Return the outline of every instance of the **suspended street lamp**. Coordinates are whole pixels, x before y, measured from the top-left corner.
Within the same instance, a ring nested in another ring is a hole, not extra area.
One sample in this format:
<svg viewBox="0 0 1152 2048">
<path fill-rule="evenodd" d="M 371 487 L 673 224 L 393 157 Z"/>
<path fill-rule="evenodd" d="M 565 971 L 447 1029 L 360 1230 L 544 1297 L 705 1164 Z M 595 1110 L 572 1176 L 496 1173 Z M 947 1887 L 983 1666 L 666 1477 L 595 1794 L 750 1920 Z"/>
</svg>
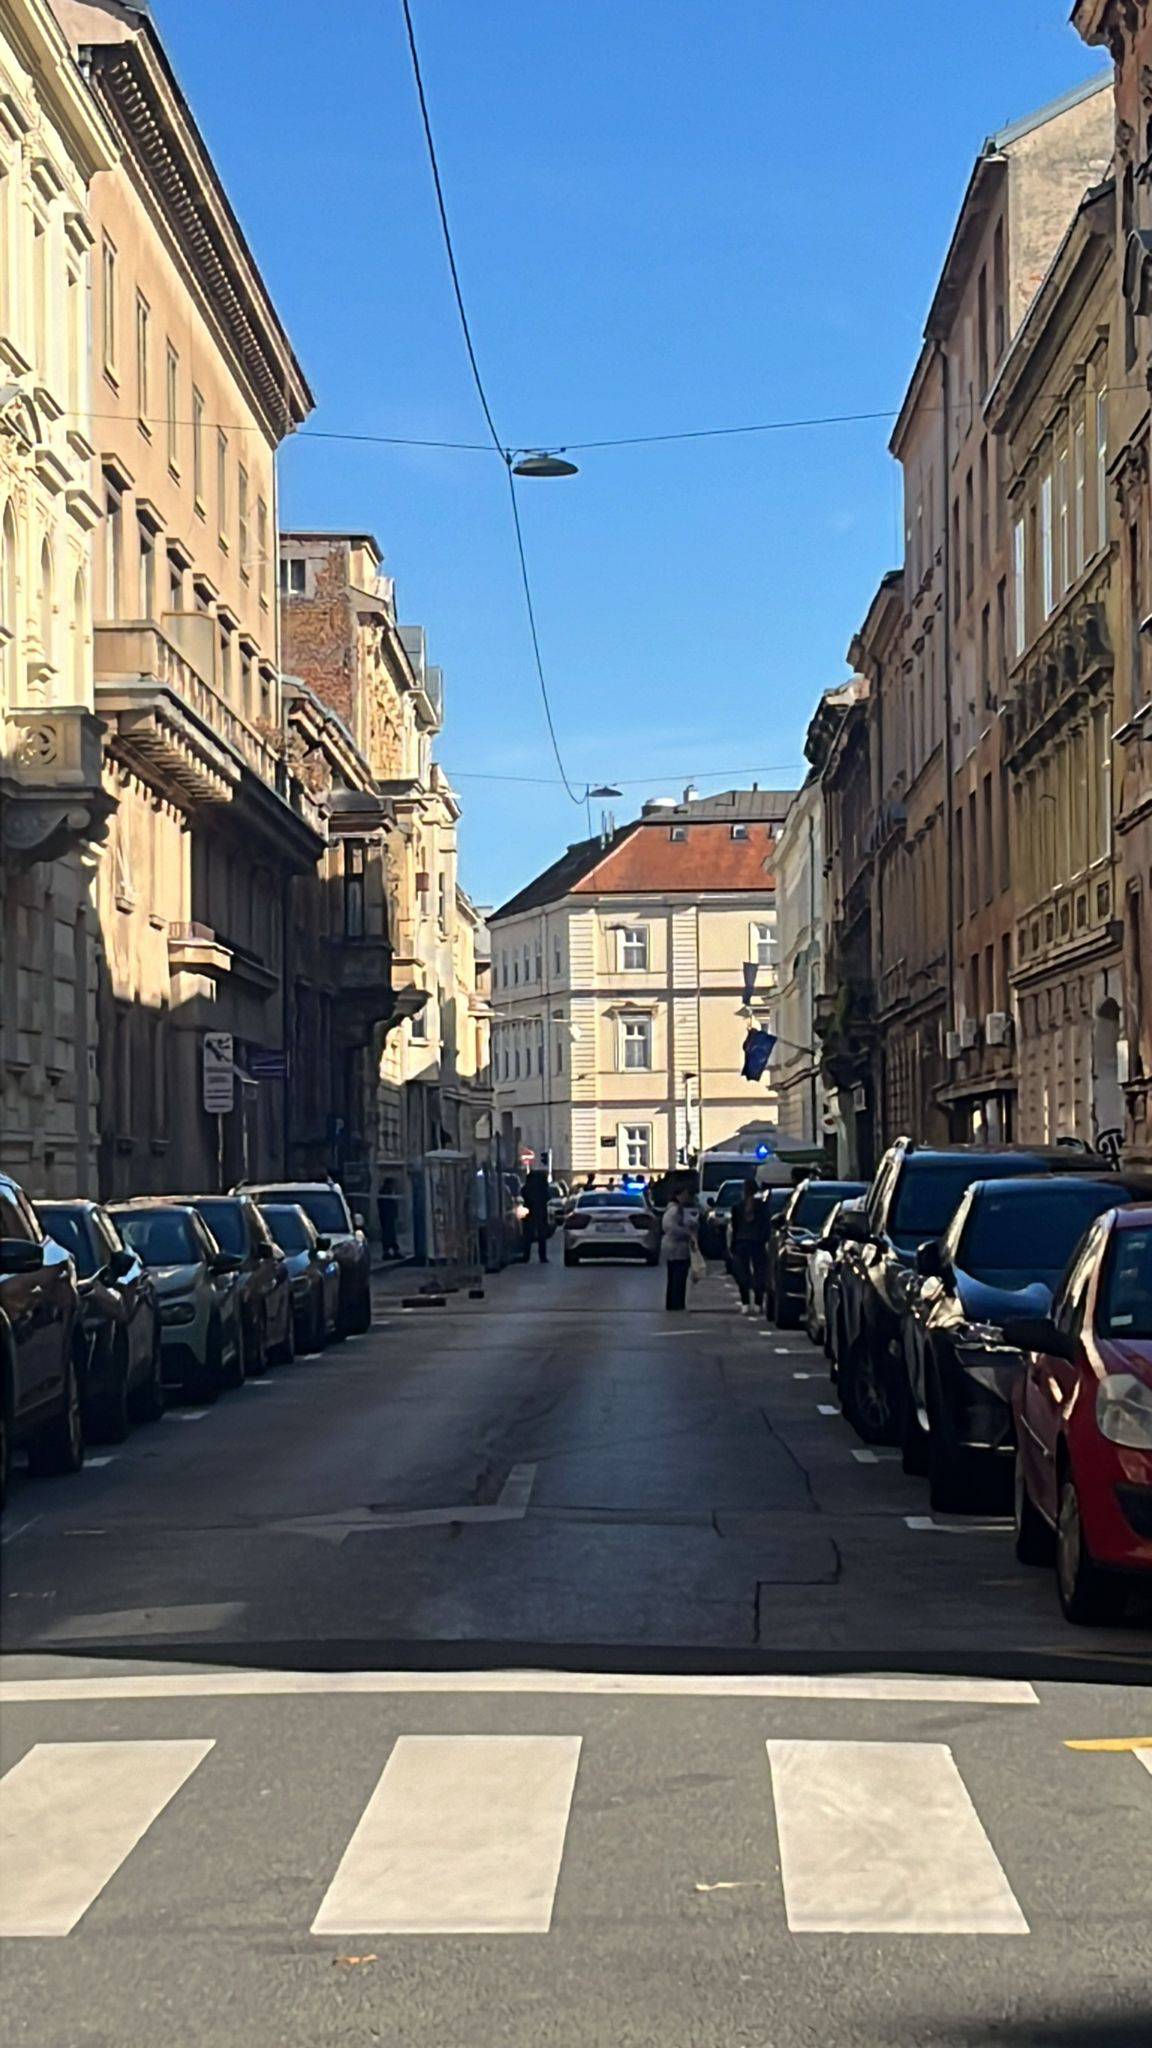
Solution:
<svg viewBox="0 0 1152 2048">
<path fill-rule="evenodd" d="M 578 474 L 578 467 L 559 454 L 547 451 L 525 451 L 517 455 L 511 466 L 513 475 L 524 478 L 556 478 Z"/>
</svg>

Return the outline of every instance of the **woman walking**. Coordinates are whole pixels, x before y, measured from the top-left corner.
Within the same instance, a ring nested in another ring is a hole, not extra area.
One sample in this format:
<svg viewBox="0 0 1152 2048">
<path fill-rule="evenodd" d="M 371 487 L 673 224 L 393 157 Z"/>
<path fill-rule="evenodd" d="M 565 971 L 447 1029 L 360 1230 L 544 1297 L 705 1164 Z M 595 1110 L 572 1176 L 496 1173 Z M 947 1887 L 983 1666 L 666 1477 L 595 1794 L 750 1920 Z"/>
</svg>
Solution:
<svg viewBox="0 0 1152 2048">
<path fill-rule="evenodd" d="M 762 1309 L 766 1282 L 766 1247 L 769 1219 L 768 1206 L 761 1196 L 755 1177 L 745 1179 L 742 1197 L 732 1211 L 729 1230 L 730 1244 L 730 1267 L 739 1289 L 742 1309 L 745 1314 L 754 1314 Z"/>
<path fill-rule="evenodd" d="M 694 1222 L 685 1204 L 683 1187 L 677 1185 L 671 1192 L 662 1220 L 662 1247 L 666 1270 L 666 1310 L 681 1311 L 685 1309 L 692 1254 L 696 1236 Z"/>
</svg>

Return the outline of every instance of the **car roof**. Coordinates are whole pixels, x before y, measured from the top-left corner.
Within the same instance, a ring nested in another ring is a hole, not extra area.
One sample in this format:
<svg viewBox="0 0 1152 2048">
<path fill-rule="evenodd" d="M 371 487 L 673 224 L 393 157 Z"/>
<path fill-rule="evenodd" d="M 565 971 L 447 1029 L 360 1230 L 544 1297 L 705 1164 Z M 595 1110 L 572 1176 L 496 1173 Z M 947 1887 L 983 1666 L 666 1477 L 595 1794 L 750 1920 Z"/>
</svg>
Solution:
<svg viewBox="0 0 1152 2048">
<path fill-rule="evenodd" d="M 1048 1168 L 1073 1173 L 1091 1173 L 1095 1171 L 1109 1171 L 1109 1162 L 1100 1155 L 1069 1146 L 1013 1144 L 983 1146 L 972 1144 L 924 1146 L 909 1140 L 899 1140 L 893 1149 L 902 1151 L 906 1165 L 924 1161 L 938 1164 L 953 1158 L 978 1161 L 1019 1158 L 1023 1161 L 1042 1162 Z"/>
<path fill-rule="evenodd" d="M 233 1190 L 236 1195 L 246 1194 L 256 1199 L 260 1193 L 286 1192 L 291 1189 L 312 1192 L 334 1192 L 343 1195 L 344 1191 L 340 1183 L 328 1180 L 295 1179 L 290 1181 L 274 1182 L 259 1181 L 246 1184 Z"/>
<path fill-rule="evenodd" d="M 155 1196 L 140 1196 L 113 1200 L 107 1205 L 111 1214 L 129 1211 L 170 1210 L 197 1213 L 194 1206 L 195 1198 L 186 1196 L 176 1197 L 159 1195 Z"/>
<path fill-rule="evenodd" d="M 1145 1200 L 1127 1206 L 1116 1211 L 1114 1220 L 1115 1228 L 1125 1230 L 1152 1226 L 1152 1201 Z"/>
<path fill-rule="evenodd" d="M 190 1195 L 184 1198 L 188 1204 L 198 1205 L 203 1202 L 245 1202 L 254 1203 L 254 1197 L 250 1191 L 246 1190 L 241 1192 L 237 1191 L 224 1194 L 198 1194 Z"/>
<path fill-rule="evenodd" d="M 36 1199 L 35 1207 L 39 1210 L 48 1208 L 81 1212 L 93 1212 L 106 1206 L 89 1198 L 48 1196 Z"/>
<path fill-rule="evenodd" d="M 1054 1175 L 1047 1173 L 1024 1174 L 976 1181 L 971 1184 L 973 1192 L 977 1193 L 984 1189 L 995 1190 L 998 1198 L 1006 1195 L 1023 1197 L 1041 1190 L 1064 1189 L 1070 1185 L 1074 1187 L 1106 1188 L 1126 1200 L 1139 1199 L 1124 1176 L 1114 1174 L 1105 1169 L 1093 1172 Z"/>
</svg>

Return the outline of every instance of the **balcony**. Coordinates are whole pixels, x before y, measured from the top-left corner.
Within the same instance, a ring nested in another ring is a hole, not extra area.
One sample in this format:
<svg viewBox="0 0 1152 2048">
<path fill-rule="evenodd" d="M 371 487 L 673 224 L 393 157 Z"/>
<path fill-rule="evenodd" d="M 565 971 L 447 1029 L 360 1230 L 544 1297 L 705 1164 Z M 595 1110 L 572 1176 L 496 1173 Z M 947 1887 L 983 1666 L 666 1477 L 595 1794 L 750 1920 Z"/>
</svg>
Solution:
<svg viewBox="0 0 1152 2048">
<path fill-rule="evenodd" d="M 396 1001 L 392 980 L 393 951 L 389 940 L 381 936 L 352 937 L 340 936 L 329 940 L 332 976 L 337 990 L 333 1014 L 334 1027 L 342 1044 L 349 1048 L 369 1045 L 377 1028 L 394 1022 Z"/>
<path fill-rule="evenodd" d="M 200 808 L 243 802 L 270 831 L 283 834 L 282 852 L 303 872 L 316 864 L 326 835 L 326 812 L 295 775 L 271 739 L 251 726 L 160 628 L 149 622 L 109 623 L 95 627 L 95 690 L 97 711 L 108 724 L 112 754 L 146 779 L 172 788 L 189 807 Z"/>
<path fill-rule="evenodd" d="M 17 867 L 56 858 L 84 843 L 98 844 L 103 838 L 116 800 L 103 790 L 100 722 L 81 705 L 31 707 L 8 712 L 3 725 L 3 748 L 0 757 L 0 807 L 3 857 Z"/>
</svg>

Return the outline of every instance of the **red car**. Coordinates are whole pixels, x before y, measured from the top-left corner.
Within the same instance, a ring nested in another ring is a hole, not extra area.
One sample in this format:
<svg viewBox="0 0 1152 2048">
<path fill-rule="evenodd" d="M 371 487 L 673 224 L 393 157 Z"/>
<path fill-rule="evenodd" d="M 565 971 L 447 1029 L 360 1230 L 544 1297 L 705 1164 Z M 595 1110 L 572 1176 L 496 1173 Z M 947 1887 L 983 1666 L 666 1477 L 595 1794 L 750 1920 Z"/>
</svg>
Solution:
<svg viewBox="0 0 1152 2048">
<path fill-rule="evenodd" d="M 1013 1399 L 1016 1421 L 1016 1549 L 1022 1562 L 1055 1564 L 1060 1601 L 1067 1620 L 1088 1625 L 1118 1619 L 1134 1574 L 1152 1584 L 1152 1204 L 1142 1203 L 1099 1216 L 1073 1254 L 1049 1319 L 1021 1319 L 1005 1324 L 1005 1335 L 1026 1354 L 1026 1369 L 1016 1383 Z"/>
</svg>

